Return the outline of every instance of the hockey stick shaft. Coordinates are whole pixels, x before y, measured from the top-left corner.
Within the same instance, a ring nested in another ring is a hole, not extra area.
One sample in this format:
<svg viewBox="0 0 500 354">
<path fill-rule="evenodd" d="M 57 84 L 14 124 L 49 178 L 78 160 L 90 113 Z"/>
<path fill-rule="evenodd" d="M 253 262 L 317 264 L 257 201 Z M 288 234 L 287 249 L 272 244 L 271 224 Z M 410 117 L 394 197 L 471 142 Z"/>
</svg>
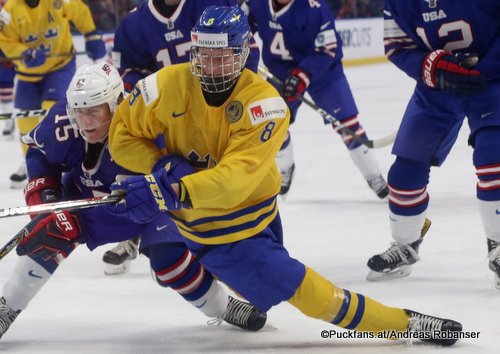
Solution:
<svg viewBox="0 0 500 354">
<path fill-rule="evenodd" d="M 76 52 L 60 53 L 55 53 L 46 55 L 46 59 L 47 58 L 66 57 L 74 55 L 86 55 L 89 53 L 86 51 L 80 51 Z M 17 56 L 19 57 L 0 57 L 0 62 L 6 62 L 16 60 L 20 60 L 24 57 L 21 56 Z"/>
<path fill-rule="evenodd" d="M 348 135 L 358 142 L 370 148 L 379 148 L 387 146 L 393 143 L 396 135 L 396 133 L 393 133 L 383 138 L 378 139 L 374 140 L 367 139 L 360 136 L 347 127 L 343 126 L 342 123 L 326 111 L 302 95 L 298 95 L 297 98 L 310 107 L 319 113 L 322 117 L 333 125 L 335 129 L 339 131 L 343 134 Z M 273 74 L 264 68 L 259 66 L 258 70 L 266 77 L 277 85 L 281 87 L 283 84 L 283 82 Z"/>
<path fill-rule="evenodd" d="M 23 215 L 34 215 L 42 213 L 55 212 L 65 210 L 76 210 L 96 207 L 108 204 L 113 204 L 118 202 L 123 198 L 123 194 L 114 194 L 102 197 L 98 197 L 83 199 L 58 202 L 41 204 L 29 206 L 12 207 L 4 208 L 0 208 L 0 218 L 4 218 Z"/>
<path fill-rule="evenodd" d="M 4 113 L 0 114 L 0 120 L 4 120 L 14 118 L 12 119 L 21 118 L 42 117 L 43 117 L 47 114 L 47 110 L 40 109 L 38 110 L 27 110 L 15 111 L 11 113 Z"/>
</svg>

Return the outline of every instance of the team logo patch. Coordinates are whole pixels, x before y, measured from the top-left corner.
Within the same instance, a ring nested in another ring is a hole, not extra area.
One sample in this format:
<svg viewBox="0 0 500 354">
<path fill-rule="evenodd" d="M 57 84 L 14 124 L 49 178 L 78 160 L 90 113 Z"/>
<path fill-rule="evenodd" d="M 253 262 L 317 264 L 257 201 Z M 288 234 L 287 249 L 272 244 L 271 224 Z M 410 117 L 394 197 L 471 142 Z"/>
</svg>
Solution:
<svg viewBox="0 0 500 354">
<path fill-rule="evenodd" d="M 243 114 L 243 106 L 241 102 L 237 101 L 234 101 L 229 103 L 225 110 L 226 118 L 227 118 L 229 122 L 234 123 L 240 120 Z"/>
<path fill-rule="evenodd" d="M 85 85 L 85 83 L 86 79 L 84 78 L 82 78 L 78 80 L 76 84 L 76 87 L 80 89 L 81 88 Z"/>
<path fill-rule="evenodd" d="M 281 97 L 273 97 L 254 102 L 248 106 L 248 114 L 251 121 L 252 125 L 256 125 L 269 120 L 285 118 L 287 109 L 286 104 Z"/>
<path fill-rule="evenodd" d="M 60 9 L 62 6 L 62 0 L 54 0 L 53 3 L 53 7 L 56 9 Z"/>
<path fill-rule="evenodd" d="M 430 9 L 431 8 L 436 8 L 437 6 L 437 0 L 423 0 L 428 3 Z"/>
</svg>

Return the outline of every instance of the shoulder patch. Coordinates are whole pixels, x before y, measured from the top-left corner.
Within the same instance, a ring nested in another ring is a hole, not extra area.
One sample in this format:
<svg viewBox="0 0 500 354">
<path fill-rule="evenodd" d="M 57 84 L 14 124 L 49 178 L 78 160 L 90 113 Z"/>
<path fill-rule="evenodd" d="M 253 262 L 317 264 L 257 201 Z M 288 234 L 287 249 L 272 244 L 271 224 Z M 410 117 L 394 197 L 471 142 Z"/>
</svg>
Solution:
<svg viewBox="0 0 500 354">
<path fill-rule="evenodd" d="M 147 107 L 154 101 L 158 98 L 157 76 L 156 72 L 139 81 L 138 83 L 141 93 L 143 99 Z"/>
<path fill-rule="evenodd" d="M 8 12 L 4 9 L 3 8 L 0 12 L 0 20 L 6 24 L 9 25 L 11 21 L 11 16 L 9 12 Z"/>
<path fill-rule="evenodd" d="M 243 106 L 241 102 L 237 101 L 232 101 L 226 106 L 225 111 L 226 117 L 230 123 L 234 123 L 240 120 L 243 114 Z"/>
<path fill-rule="evenodd" d="M 285 118 L 286 114 L 287 107 L 285 101 L 280 97 L 271 97 L 273 98 L 268 98 L 251 103 L 248 107 L 248 114 L 252 125 L 256 125 L 269 120 Z"/>
</svg>

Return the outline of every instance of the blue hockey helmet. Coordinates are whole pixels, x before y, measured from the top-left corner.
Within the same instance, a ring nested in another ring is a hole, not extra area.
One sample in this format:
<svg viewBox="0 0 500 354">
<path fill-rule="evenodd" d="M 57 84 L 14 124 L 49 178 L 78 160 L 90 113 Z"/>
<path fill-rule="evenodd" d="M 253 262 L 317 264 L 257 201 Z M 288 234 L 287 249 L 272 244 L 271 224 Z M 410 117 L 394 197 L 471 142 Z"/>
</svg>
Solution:
<svg viewBox="0 0 500 354">
<path fill-rule="evenodd" d="M 237 6 L 210 6 L 205 9 L 191 32 L 192 47 L 190 53 L 191 72 L 199 79 L 203 90 L 214 93 L 227 91 L 235 84 L 245 65 L 249 52 L 250 29 L 246 14 Z"/>
</svg>

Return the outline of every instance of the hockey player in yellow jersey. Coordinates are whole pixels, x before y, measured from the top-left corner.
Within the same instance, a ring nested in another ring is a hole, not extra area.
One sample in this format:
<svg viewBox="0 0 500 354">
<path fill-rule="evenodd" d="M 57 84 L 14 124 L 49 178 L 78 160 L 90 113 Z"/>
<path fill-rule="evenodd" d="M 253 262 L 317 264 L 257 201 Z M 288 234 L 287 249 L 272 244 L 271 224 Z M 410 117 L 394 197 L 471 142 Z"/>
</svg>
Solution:
<svg viewBox="0 0 500 354">
<path fill-rule="evenodd" d="M 290 256 L 282 244 L 282 229 L 276 198 L 280 188 L 280 175 L 274 160 L 286 134 L 290 114 L 283 100 L 272 86 L 244 67 L 248 52 L 249 27 L 244 13 L 233 7 L 207 7 L 192 31 L 191 63 L 167 67 L 139 82 L 128 99 L 120 104 L 112 121 L 109 138 L 111 155 L 117 163 L 128 169 L 146 175 L 130 177 L 111 188 L 125 195 L 121 203 L 107 207 L 110 212 L 144 223 L 162 212 L 169 212 L 185 239 L 188 247 L 211 272 L 262 311 L 266 311 L 283 301 L 287 301 L 308 316 L 326 321 L 347 329 L 372 332 L 376 335 L 385 331 L 406 332 L 414 338 L 421 338 L 440 345 L 453 345 L 457 339 L 435 337 L 433 333 L 442 331 L 458 333 L 462 328 L 458 322 L 386 306 L 360 294 L 336 286 L 312 269 Z M 164 153 L 182 156 L 197 172 L 181 164 L 164 163 Z M 173 178 L 173 170 L 182 177 Z"/>
<path fill-rule="evenodd" d="M 48 109 L 57 101 L 64 99 L 65 92 L 76 70 L 73 42 L 70 29 L 70 21 L 79 31 L 85 35 L 86 49 L 91 59 L 95 60 L 103 57 L 106 53 L 102 35 L 97 31 L 88 6 L 80 0 L 9 0 L 0 13 L 0 46 L 6 57 L 14 58 L 17 81 L 14 104 L 16 110 L 25 110 Z M 18 120 L 18 127 L 21 134 L 25 134 L 37 125 L 39 118 L 23 118 Z M 26 174 L 21 172 L 11 177 L 13 188 L 23 186 Z M 26 149 L 22 144 L 24 153 Z"/>
</svg>

